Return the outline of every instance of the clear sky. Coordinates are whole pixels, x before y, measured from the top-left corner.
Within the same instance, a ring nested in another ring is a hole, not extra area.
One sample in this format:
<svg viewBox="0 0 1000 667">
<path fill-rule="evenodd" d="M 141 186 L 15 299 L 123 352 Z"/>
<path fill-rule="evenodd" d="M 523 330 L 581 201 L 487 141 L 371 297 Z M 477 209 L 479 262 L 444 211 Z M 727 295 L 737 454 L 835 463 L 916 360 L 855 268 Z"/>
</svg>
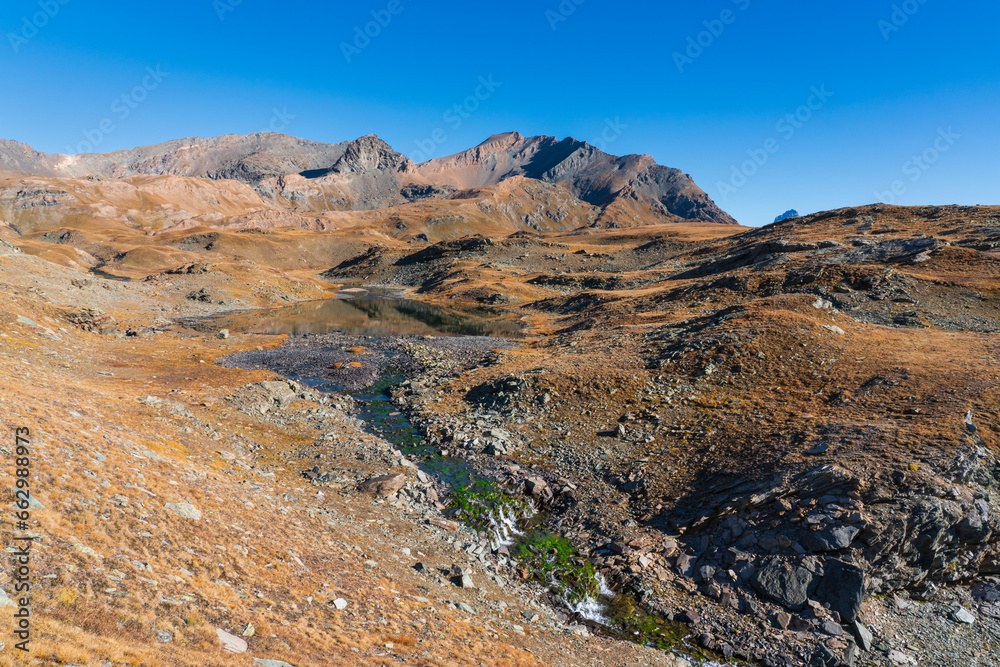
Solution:
<svg viewBox="0 0 1000 667">
<path fill-rule="evenodd" d="M 955 0 L 715 0 L 700 2 L 613 2 L 609 0 L 478 1 L 380 0 L 325 2 L 242 0 L 177 0 L 166 4 L 116 0 L 6 0 L 0 12 L 0 80 L 6 93 L 0 112 L 0 137 L 25 141 L 43 152 L 103 152 L 179 138 L 275 129 L 312 140 L 338 142 L 373 132 L 413 158 L 445 156 L 478 144 L 492 133 L 513 130 L 589 140 L 613 154 L 649 153 L 663 164 L 689 172 L 706 192 L 742 223 L 760 226 L 791 207 L 805 213 L 883 200 L 903 204 L 998 204 L 1000 129 L 1000 2 Z"/>
</svg>

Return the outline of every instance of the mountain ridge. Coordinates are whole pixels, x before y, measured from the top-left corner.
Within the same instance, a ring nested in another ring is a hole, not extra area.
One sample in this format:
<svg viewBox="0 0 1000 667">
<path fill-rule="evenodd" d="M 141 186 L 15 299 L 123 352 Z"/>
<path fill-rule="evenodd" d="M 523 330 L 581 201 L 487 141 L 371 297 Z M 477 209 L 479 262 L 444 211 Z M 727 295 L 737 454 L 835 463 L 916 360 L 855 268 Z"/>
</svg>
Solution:
<svg viewBox="0 0 1000 667">
<path fill-rule="evenodd" d="M 581 140 L 542 135 L 527 138 L 516 131 L 494 134 L 475 147 L 462 152 L 417 164 L 374 134 L 334 144 L 311 141 L 278 133 L 265 132 L 246 135 L 231 134 L 208 138 L 187 138 L 100 154 L 92 153 L 76 155 L 45 154 L 21 142 L 0 140 L 0 169 L 50 177 L 124 180 L 132 177 L 165 175 L 239 181 L 252 187 L 265 197 L 291 203 L 292 207 L 314 210 L 372 210 L 414 201 L 409 193 L 418 192 L 422 198 L 444 198 L 459 190 L 498 184 L 516 176 L 554 184 L 566 182 L 578 199 L 606 211 L 613 207 L 611 226 L 618 219 L 669 221 L 691 220 L 736 225 L 736 221 L 717 206 L 686 172 L 657 164 L 650 155 L 612 156 Z"/>
</svg>

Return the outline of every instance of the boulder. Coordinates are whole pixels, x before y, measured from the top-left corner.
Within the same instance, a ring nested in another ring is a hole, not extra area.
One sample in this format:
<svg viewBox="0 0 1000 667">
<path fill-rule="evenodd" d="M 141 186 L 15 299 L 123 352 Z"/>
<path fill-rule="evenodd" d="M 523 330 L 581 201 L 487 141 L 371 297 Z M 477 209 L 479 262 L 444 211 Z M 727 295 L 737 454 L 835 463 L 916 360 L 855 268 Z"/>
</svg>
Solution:
<svg viewBox="0 0 1000 667">
<path fill-rule="evenodd" d="M 858 621 L 856 620 L 851 624 L 851 628 L 859 646 L 866 652 L 872 651 L 874 637 L 867 627 Z"/>
<path fill-rule="evenodd" d="M 832 528 L 828 530 L 818 532 L 810 533 L 804 541 L 808 547 L 814 551 L 821 552 L 840 550 L 848 548 L 860 531 L 857 527 L 844 525 Z"/>
<path fill-rule="evenodd" d="M 164 505 L 165 509 L 169 510 L 182 517 L 195 520 L 199 520 L 203 517 L 199 509 L 188 503 L 169 503 Z"/>
<path fill-rule="evenodd" d="M 534 497 L 542 497 L 548 486 L 544 479 L 540 477 L 532 477 L 526 479 L 524 485 L 526 493 Z"/>
<path fill-rule="evenodd" d="M 248 645 L 245 640 L 220 629 L 216 629 L 218 637 L 222 644 L 225 651 L 233 653 L 245 653 L 248 649 Z"/>
<path fill-rule="evenodd" d="M 398 492 L 405 485 L 406 479 L 405 475 L 399 473 L 395 474 L 388 474 L 381 476 L 372 478 L 358 485 L 359 492 L 370 494 L 382 498 L 390 496 Z"/>
<path fill-rule="evenodd" d="M 850 624 L 856 620 L 866 593 L 865 575 L 863 570 L 857 566 L 837 560 L 831 560 L 826 563 L 826 571 L 816 590 L 816 595 L 819 600 L 828 604 L 831 610 L 839 614 L 843 623 Z"/>
<path fill-rule="evenodd" d="M 775 601 L 789 609 L 797 611 L 804 609 L 809 598 L 810 589 L 813 583 L 813 574 L 805 568 L 777 562 L 773 562 L 758 570 L 751 579 L 751 585 L 762 595 Z"/>
</svg>

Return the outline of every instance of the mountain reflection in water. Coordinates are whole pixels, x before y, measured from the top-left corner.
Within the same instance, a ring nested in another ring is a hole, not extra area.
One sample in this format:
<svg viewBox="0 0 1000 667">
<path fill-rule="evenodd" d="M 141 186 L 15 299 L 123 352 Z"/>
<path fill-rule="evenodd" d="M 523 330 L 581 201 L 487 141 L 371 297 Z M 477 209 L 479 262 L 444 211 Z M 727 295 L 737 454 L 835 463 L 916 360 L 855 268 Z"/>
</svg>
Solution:
<svg viewBox="0 0 1000 667">
<path fill-rule="evenodd" d="M 233 332 L 302 335 L 342 332 L 352 335 L 461 335 L 507 337 L 520 337 L 521 325 L 516 318 L 497 311 L 482 309 L 444 309 L 407 299 L 378 297 L 350 299 L 342 298 L 298 304 L 287 308 L 249 311 L 224 314 L 210 319 L 214 328 L 226 328 Z"/>
</svg>

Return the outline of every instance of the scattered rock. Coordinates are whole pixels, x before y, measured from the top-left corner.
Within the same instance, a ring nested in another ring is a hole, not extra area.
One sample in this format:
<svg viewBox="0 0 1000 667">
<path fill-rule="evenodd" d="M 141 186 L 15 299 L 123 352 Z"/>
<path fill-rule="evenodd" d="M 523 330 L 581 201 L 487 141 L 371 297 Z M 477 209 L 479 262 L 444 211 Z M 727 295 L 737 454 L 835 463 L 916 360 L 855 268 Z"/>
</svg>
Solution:
<svg viewBox="0 0 1000 667">
<path fill-rule="evenodd" d="M 437 517 L 432 517 L 428 519 L 428 523 L 448 531 L 457 532 L 460 528 L 459 524 L 453 521 Z"/>
<path fill-rule="evenodd" d="M 169 510 L 182 517 L 194 520 L 200 520 L 202 517 L 202 513 L 196 507 L 189 503 L 169 503 L 164 505 L 165 509 Z"/>
<path fill-rule="evenodd" d="M 822 601 L 829 604 L 830 608 L 838 613 L 842 621 L 847 624 L 853 623 L 857 618 L 866 592 L 865 573 L 860 567 L 837 560 L 827 561 L 825 574 L 816 590 L 816 596 Z"/>
<path fill-rule="evenodd" d="M 248 645 L 246 641 L 221 629 L 216 629 L 217 634 L 225 650 L 232 653 L 245 653 L 248 649 Z"/>
<path fill-rule="evenodd" d="M 968 610 L 963 607 L 958 607 L 950 613 L 950 618 L 957 623 L 971 625 L 975 623 L 975 617 Z"/>
<path fill-rule="evenodd" d="M 802 610 L 806 605 L 813 580 L 813 574 L 804 568 L 776 562 L 772 562 L 756 572 L 751 581 L 752 585 L 758 592 L 792 610 L 797 611 Z"/>
<path fill-rule="evenodd" d="M 892 664 L 901 666 L 908 665 L 917 665 L 918 663 L 916 660 L 904 654 L 897 650 L 890 650 L 887 657 Z"/>
<path fill-rule="evenodd" d="M 405 475 L 401 473 L 395 474 L 388 474 L 370 479 L 358 485 L 358 490 L 363 493 L 374 495 L 377 497 L 384 498 L 392 495 L 398 492 L 406 484 L 406 479 Z"/>
<path fill-rule="evenodd" d="M 873 636 L 866 626 L 856 620 L 851 626 L 858 644 L 864 652 L 868 652 L 872 650 L 873 642 Z"/>
</svg>

